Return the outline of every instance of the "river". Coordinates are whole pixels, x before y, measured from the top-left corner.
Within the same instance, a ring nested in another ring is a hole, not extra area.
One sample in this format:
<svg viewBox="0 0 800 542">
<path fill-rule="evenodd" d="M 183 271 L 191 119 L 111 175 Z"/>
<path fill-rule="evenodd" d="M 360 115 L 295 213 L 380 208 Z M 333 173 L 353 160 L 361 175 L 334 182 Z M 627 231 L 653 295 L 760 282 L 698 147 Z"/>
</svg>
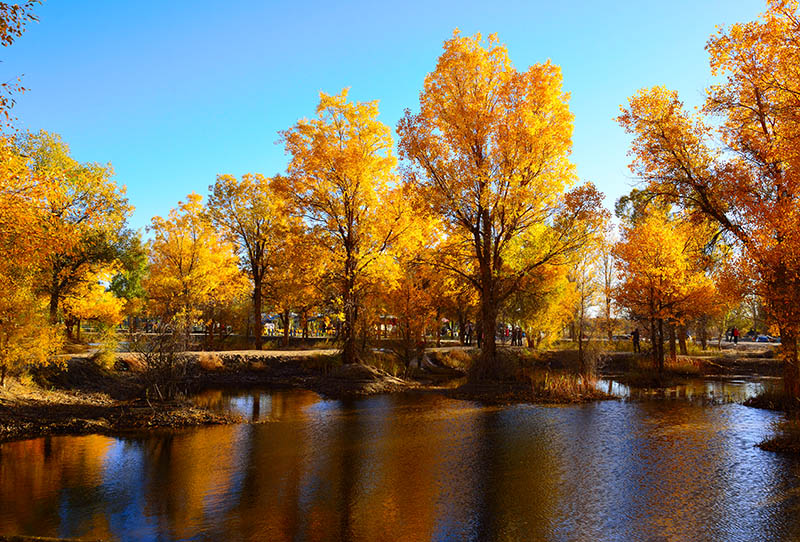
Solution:
<svg viewBox="0 0 800 542">
<path fill-rule="evenodd" d="M 416 540 L 675 541 L 800 540 L 800 459 L 757 449 L 754 445 L 773 432 L 780 415 L 725 401 L 754 391 L 753 382 L 727 382 L 719 405 L 713 394 L 723 384 L 699 381 L 694 392 L 667 392 L 659 400 L 608 401 L 569 407 L 530 406 L 486 407 L 429 393 L 387 395 L 349 401 L 330 401 L 306 391 L 254 392 L 205 392 L 195 400 L 213 408 L 240 412 L 254 423 L 155 433 L 129 438 L 92 436 L 43 438 L 0 444 L 0 533 L 121 540 L 299 540 L 412 541 Z M 612 383 L 615 392 L 641 397 Z"/>
</svg>

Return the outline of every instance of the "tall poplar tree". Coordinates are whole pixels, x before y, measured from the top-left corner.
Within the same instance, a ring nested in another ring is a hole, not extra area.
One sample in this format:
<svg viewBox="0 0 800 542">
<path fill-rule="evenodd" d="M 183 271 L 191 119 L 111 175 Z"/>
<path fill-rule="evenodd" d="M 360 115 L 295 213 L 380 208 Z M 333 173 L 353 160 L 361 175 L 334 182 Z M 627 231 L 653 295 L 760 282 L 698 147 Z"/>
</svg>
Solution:
<svg viewBox="0 0 800 542">
<path fill-rule="evenodd" d="M 479 375 L 492 378 L 496 373 L 496 328 L 499 306 L 520 287 L 527 277 L 577 251 L 597 229 L 591 218 L 600 207 L 600 194 L 589 184 L 566 193 L 577 177 L 570 161 L 572 120 L 558 67 L 548 62 L 518 72 L 512 65 L 506 49 L 493 34 L 485 42 L 480 35 L 465 37 L 456 32 L 446 43 L 434 71 L 426 76 L 417 114 L 408 111 L 398 126 L 400 155 L 408 161 L 408 179 L 422 191 L 433 212 L 442 218 L 447 228 L 448 251 L 458 256 L 438 260 L 461 262 L 448 267 L 474 285 L 480 297 L 480 315 L 483 337 Z"/>
</svg>

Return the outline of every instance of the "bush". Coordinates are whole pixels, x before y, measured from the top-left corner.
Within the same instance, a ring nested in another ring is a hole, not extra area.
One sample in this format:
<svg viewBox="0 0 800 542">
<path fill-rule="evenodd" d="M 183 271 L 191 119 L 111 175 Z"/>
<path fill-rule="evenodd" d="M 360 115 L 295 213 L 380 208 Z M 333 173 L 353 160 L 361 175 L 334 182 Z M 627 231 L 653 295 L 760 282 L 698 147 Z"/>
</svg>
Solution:
<svg viewBox="0 0 800 542">
<path fill-rule="evenodd" d="M 116 360 L 116 355 L 119 349 L 120 341 L 116 331 L 115 326 L 103 326 L 98 332 L 96 336 L 96 340 L 99 344 L 98 351 L 94 354 L 92 359 L 99 365 L 108 369 L 113 368 Z"/>
<path fill-rule="evenodd" d="M 182 351 L 186 341 L 183 334 L 161 328 L 153 335 L 133 334 L 130 341 L 131 351 L 137 353 L 141 362 L 145 384 L 145 392 L 148 397 L 156 397 L 160 400 L 168 400 L 173 399 L 179 395 L 181 382 L 188 372 L 189 362 L 188 356 Z"/>
</svg>

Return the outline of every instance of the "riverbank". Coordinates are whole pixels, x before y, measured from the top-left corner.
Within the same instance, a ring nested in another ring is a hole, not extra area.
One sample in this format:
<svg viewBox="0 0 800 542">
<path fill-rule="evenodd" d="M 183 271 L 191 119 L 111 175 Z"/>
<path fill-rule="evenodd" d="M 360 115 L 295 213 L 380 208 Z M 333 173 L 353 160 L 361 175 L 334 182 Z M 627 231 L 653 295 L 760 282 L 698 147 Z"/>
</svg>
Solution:
<svg viewBox="0 0 800 542">
<path fill-rule="evenodd" d="M 464 375 L 476 351 L 462 348 L 430 349 L 421 365 L 409 370 L 389 364 L 386 357 L 376 356 L 374 365 L 342 365 L 335 350 L 192 352 L 183 353 L 186 369 L 177 385 L 185 397 L 209 389 L 238 389 L 247 388 L 280 389 L 294 388 L 311 390 L 326 398 L 357 397 L 414 390 L 441 393 L 453 398 L 489 404 L 531 403 L 538 404 L 575 404 L 616 398 L 597 389 L 594 381 L 578 376 L 578 353 L 567 350 L 534 353 L 521 349 L 509 349 L 506 353 L 509 377 L 504 381 L 468 384 Z M 114 369 L 107 369 L 94 362 L 88 354 L 71 356 L 65 368 L 51 367 L 35 371 L 31 378 L 24 381 L 12 380 L 7 388 L 0 388 L 0 442 L 54 434 L 121 434 L 161 428 L 170 429 L 202 425 L 240 423 L 241 419 L 209 411 L 192 404 L 190 400 L 158 401 L 144 397 L 145 379 L 141 360 L 135 353 L 118 354 Z M 671 379 L 709 375 L 772 374 L 780 369 L 780 362 L 763 354 L 742 356 L 729 355 L 704 358 L 679 358 L 676 365 L 667 364 L 666 376 Z M 598 373 L 632 383 L 654 377 L 648 359 L 627 352 L 599 354 Z"/>
<path fill-rule="evenodd" d="M 174 429 L 204 425 L 243 423 L 240 418 L 214 412 L 194 405 L 189 398 L 162 402 L 145 394 L 146 381 L 141 363 L 136 354 L 120 354 L 113 370 L 99 365 L 88 355 L 76 355 L 70 358 L 63 367 L 49 367 L 35 370 L 32 375 L 21 380 L 9 377 L 6 387 L 0 389 L 0 442 L 58 434 L 87 434 L 94 433 L 116 435 L 159 429 Z M 336 362 L 335 351 L 317 351 L 287 352 L 278 351 L 189 352 L 184 354 L 186 369 L 177 386 L 185 398 L 206 389 L 239 389 L 253 387 L 268 389 L 298 388 L 311 390 L 326 398 L 353 397 L 418 389 L 426 384 L 417 380 L 398 378 L 376 368 L 363 365 L 342 366 Z"/>
<path fill-rule="evenodd" d="M 139 432 L 158 428 L 173 429 L 201 425 L 237 423 L 242 420 L 233 416 L 216 413 L 196 407 L 187 401 L 176 401 L 153 403 L 141 398 L 117 400 L 104 393 L 85 394 L 81 392 L 44 389 L 38 386 L 11 380 L 6 388 L 0 389 L 0 442 L 58 434 L 111 434 L 116 435 Z"/>
</svg>

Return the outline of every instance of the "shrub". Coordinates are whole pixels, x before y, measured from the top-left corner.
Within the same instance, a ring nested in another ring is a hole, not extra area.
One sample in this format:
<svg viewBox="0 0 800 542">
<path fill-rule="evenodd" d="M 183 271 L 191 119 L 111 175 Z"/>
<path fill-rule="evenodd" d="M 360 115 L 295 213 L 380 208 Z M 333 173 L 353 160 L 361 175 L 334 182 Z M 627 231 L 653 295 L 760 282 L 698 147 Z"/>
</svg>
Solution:
<svg viewBox="0 0 800 542">
<path fill-rule="evenodd" d="M 169 400 L 179 395 L 181 382 L 188 372 L 189 361 L 187 356 L 183 351 L 185 344 L 184 334 L 168 330 L 164 327 L 158 329 L 156 333 L 150 335 L 136 334 L 131 336 L 131 351 L 137 353 L 142 364 L 146 395 L 156 397 L 160 400 Z"/>
</svg>

